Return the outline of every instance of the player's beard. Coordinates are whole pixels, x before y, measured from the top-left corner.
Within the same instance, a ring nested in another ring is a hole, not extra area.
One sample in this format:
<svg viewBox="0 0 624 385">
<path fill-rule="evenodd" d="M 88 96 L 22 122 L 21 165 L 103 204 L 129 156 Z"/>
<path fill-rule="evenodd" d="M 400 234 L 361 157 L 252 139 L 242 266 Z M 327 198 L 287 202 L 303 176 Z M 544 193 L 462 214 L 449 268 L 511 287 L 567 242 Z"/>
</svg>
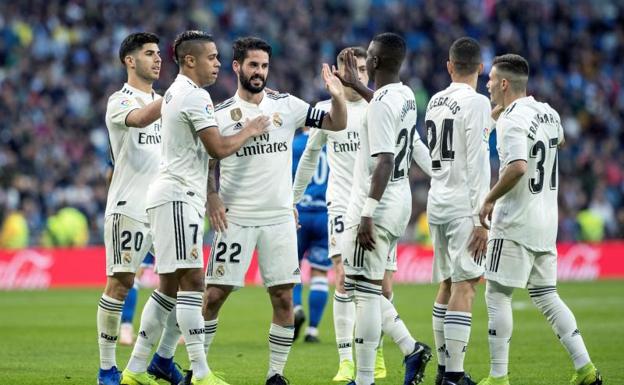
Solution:
<svg viewBox="0 0 624 385">
<path fill-rule="evenodd" d="M 242 70 L 239 74 L 241 86 L 246 90 L 252 93 L 256 94 L 262 92 L 265 87 L 266 83 L 266 78 L 264 78 L 260 75 L 255 75 L 251 77 L 246 76 Z M 255 86 L 250 82 L 255 79 L 258 79 L 262 81 L 262 84 L 259 86 Z"/>
</svg>

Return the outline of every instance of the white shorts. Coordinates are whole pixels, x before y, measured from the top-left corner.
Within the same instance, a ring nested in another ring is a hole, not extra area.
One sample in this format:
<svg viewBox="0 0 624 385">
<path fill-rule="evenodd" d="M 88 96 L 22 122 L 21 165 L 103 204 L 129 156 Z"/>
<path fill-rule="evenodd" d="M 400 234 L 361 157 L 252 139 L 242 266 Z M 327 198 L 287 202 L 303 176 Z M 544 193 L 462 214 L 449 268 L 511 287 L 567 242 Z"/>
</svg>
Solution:
<svg viewBox="0 0 624 385">
<path fill-rule="evenodd" d="M 152 236 L 149 225 L 121 214 L 112 214 L 105 217 L 104 237 L 106 256 L 106 272 L 107 276 L 111 276 L 116 273 L 128 272 L 135 273 L 148 252 L 152 249 Z"/>
<path fill-rule="evenodd" d="M 432 282 L 437 283 L 450 278 L 452 282 L 460 282 L 480 277 L 484 274 L 483 262 L 485 256 L 479 257 L 476 262 L 468 248 L 474 226 L 472 218 L 468 217 L 456 219 L 445 224 L 429 224 L 434 251 Z"/>
<path fill-rule="evenodd" d="M 511 240 L 495 239 L 489 240 L 485 268 L 485 275 L 486 279 L 494 281 L 504 286 L 520 288 L 526 288 L 528 284 L 535 286 L 555 286 L 557 279 L 557 255 L 555 251 L 535 252 Z"/>
<path fill-rule="evenodd" d="M 147 210 L 154 239 L 154 246 L 156 254 L 156 269 L 159 274 L 172 273 L 179 269 L 198 268 L 203 269 L 203 243 L 204 221 L 201 215 L 191 206 L 184 202 L 177 201 L 165 203 Z"/>
<path fill-rule="evenodd" d="M 273 225 L 255 226 L 241 226 L 229 221 L 227 230 L 222 233 L 216 233 L 213 241 L 206 271 L 206 284 L 244 287 L 245 276 L 253 256 L 254 249 L 258 249 L 258 260 L 259 270 L 265 286 L 269 287 L 286 284 L 295 284 L 301 282 L 301 277 L 298 260 L 296 226 L 294 218 L 287 222 Z"/>
<path fill-rule="evenodd" d="M 396 271 L 396 247 L 398 239 L 383 228 L 375 225 L 374 230 L 375 248 L 371 251 L 367 251 L 362 248 L 357 241 L 357 236 L 358 226 L 353 226 L 347 229 L 343 236 L 342 258 L 346 275 L 362 275 L 371 280 L 382 280 L 386 270 Z"/>
<path fill-rule="evenodd" d="M 338 256 L 342 254 L 341 247 L 342 249 L 343 236 L 345 228 L 344 227 L 344 219 L 343 215 L 328 215 L 328 257 L 331 258 Z"/>
</svg>

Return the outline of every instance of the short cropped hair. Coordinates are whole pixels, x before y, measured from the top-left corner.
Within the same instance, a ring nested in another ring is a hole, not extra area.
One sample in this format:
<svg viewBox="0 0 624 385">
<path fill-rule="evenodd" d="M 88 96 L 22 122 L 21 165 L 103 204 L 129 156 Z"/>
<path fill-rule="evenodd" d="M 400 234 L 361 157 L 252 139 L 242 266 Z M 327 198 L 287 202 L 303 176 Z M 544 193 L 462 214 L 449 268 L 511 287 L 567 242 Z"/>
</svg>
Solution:
<svg viewBox="0 0 624 385">
<path fill-rule="evenodd" d="M 399 72 L 401 66 L 406 54 L 406 44 L 404 39 L 400 36 L 394 33 L 387 32 L 376 35 L 372 40 L 380 45 L 380 55 L 381 59 L 380 69 L 391 72 Z"/>
<path fill-rule="evenodd" d="M 122 42 L 119 51 L 119 58 L 121 62 L 125 65 L 125 57 L 135 51 L 141 49 L 144 44 L 151 43 L 159 44 L 159 37 L 155 34 L 147 32 L 139 32 L 137 33 L 133 33 L 127 36 Z"/>
<path fill-rule="evenodd" d="M 461 37 L 453 42 L 449 50 L 449 60 L 453 65 L 457 73 L 463 76 L 472 74 L 478 71 L 481 63 L 481 49 L 479 44 L 475 39 L 468 37 Z"/>
<path fill-rule="evenodd" d="M 232 59 L 236 61 L 241 64 L 247 56 L 249 51 L 256 50 L 262 50 L 268 54 L 269 58 L 272 56 L 272 48 L 269 43 L 262 39 L 255 37 L 243 37 L 235 40 L 232 47 L 233 51 Z"/>
<path fill-rule="evenodd" d="M 344 64 L 345 56 L 347 52 L 347 51 L 351 50 L 356 58 L 361 58 L 366 59 L 367 56 L 366 51 L 363 47 L 357 46 L 353 46 L 355 47 L 348 47 L 341 50 L 337 57 L 337 62 L 340 64 Z"/>
<path fill-rule="evenodd" d="M 519 55 L 515 54 L 505 54 L 500 56 L 495 57 L 492 66 L 497 68 L 500 77 L 505 78 L 510 82 L 511 88 L 515 92 L 526 90 L 529 73 L 529 65 L 526 59 Z"/>
<path fill-rule="evenodd" d="M 181 60 L 187 55 L 194 55 L 198 43 L 214 42 L 212 35 L 203 31 L 195 30 L 188 30 L 178 35 L 175 40 L 173 45 L 174 57 L 174 61 L 179 65 L 181 65 Z"/>
</svg>

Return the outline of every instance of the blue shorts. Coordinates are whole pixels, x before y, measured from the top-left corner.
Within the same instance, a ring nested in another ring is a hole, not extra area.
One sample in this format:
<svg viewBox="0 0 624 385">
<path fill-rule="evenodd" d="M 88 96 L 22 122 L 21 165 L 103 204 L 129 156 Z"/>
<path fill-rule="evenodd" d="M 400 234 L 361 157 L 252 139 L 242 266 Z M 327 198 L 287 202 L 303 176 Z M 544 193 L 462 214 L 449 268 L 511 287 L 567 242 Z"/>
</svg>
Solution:
<svg viewBox="0 0 624 385">
<path fill-rule="evenodd" d="M 141 263 L 141 267 L 150 267 L 154 265 L 155 260 L 154 255 L 150 252 L 148 252 L 145 257 Z"/>
<path fill-rule="evenodd" d="M 331 260 L 328 256 L 327 214 L 325 211 L 317 212 L 309 212 L 303 211 L 299 213 L 299 221 L 301 228 L 297 231 L 298 251 L 298 257 L 301 262 L 305 255 L 311 266 L 315 269 L 327 271 L 331 268 L 332 264 Z"/>
</svg>

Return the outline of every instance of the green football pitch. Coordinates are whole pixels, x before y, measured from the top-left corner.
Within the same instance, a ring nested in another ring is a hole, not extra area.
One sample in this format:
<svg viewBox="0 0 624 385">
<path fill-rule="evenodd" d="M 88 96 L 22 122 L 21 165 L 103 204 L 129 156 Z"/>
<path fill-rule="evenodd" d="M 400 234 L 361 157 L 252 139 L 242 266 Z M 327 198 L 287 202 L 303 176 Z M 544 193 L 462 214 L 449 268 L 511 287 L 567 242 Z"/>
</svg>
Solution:
<svg viewBox="0 0 624 385">
<path fill-rule="evenodd" d="M 45 385 L 94 384 L 98 365 L 98 353 L 95 326 L 95 316 L 100 290 L 75 289 L 26 292 L 0 292 L 0 385 L 30 384 Z M 263 288 L 249 287 L 233 294 L 222 310 L 218 331 L 209 356 L 211 369 L 225 374 L 225 379 L 233 385 L 264 384 L 268 358 L 267 337 L 271 313 L 268 298 Z M 579 326 L 593 360 L 602 372 L 606 384 L 624 385 L 624 281 L 603 281 L 583 283 L 561 283 L 558 291 L 575 313 Z M 526 292 L 518 290 L 514 296 L 514 332 L 511 349 L 510 366 L 510 383 L 518 385 L 537 385 L 568 384 L 573 370 L 565 352 L 545 320 L 532 305 Z M 293 345 L 285 373 L 292 385 L 330 384 L 337 367 L 338 357 L 335 349 L 330 301 L 320 329 L 321 344 L 308 344 L 298 341 Z M 396 285 L 395 302 L 401 316 L 415 337 L 432 346 L 431 307 L 436 288 L 431 285 Z M 483 296 L 484 287 L 480 286 L 473 315 L 473 329 L 465 366 L 476 380 L 488 374 L 487 318 Z M 388 376 L 376 384 L 402 384 L 402 358 L 397 347 L 386 338 L 384 347 Z M 130 347 L 118 347 L 118 363 L 123 369 L 131 351 Z M 425 384 L 433 384 L 436 364 L 434 357 L 426 371 Z M 180 346 L 175 358 L 184 367 L 187 363 L 185 349 Z M 145 290 L 140 293 L 140 307 L 150 293 Z"/>
</svg>

